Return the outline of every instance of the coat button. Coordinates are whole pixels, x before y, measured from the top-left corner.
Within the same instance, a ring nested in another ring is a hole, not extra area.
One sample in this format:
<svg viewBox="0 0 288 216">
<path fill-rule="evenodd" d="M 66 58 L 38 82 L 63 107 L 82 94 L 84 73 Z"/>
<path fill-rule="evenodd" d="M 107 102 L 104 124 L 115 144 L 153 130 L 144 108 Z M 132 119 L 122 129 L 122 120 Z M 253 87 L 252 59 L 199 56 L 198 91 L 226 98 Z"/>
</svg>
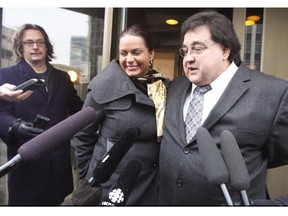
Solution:
<svg viewBox="0 0 288 216">
<path fill-rule="evenodd" d="M 177 181 L 177 185 L 178 187 L 182 187 L 183 186 L 183 182 L 182 181 L 178 179 Z"/>
<path fill-rule="evenodd" d="M 187 154 L 189 153 L 189 149 L 188 148 L 184 148 L 183 151 L 186 155 Z"/>
</svg>

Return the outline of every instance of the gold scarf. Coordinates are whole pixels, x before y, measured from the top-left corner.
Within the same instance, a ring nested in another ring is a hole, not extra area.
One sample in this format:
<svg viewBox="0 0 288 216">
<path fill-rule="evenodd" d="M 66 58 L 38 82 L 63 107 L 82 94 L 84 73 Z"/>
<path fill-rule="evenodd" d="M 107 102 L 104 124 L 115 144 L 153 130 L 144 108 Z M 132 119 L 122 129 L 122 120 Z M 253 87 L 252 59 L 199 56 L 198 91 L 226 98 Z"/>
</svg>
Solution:
<svg viewBox="0 0 288 216">
<path fill-rule="evenodd" d="M 153 102 L 154 102 L 156 111 L 156 119 L 157 137 L 157 141 L 160 142 L 162 138 L 163 134 L 163 130 L 164 116 L 167 91 L 166 87 L 160 78 L 159 80 L 149 84 L 147 82 L 147 89 L 148 95 Z"/>
</svg>

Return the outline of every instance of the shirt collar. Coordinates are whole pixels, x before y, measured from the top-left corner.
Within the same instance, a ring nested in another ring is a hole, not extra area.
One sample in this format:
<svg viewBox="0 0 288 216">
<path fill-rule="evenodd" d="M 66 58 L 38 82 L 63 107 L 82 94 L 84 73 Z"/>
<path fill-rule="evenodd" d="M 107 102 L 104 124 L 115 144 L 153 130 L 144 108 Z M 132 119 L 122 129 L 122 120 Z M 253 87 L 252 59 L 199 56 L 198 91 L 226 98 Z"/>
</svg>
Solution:
<svg viewBox="0 0 288 216">
<path fill-rule="evenodd" d="M 223 92 L 234 75 L 238 69 L 237 65 L 233 62 L 232 62 L 226 70 L 210 84 L 213 90 L 219 91 Z"/>
<path fill-rule="evenodd" d="M 238 69 L 237 64 L 236 66 L 235 62 L 232 62 L 226 70 L 218 77 L 211 83 L 210 83 L 212 90 L 219 90 L 224 91 L 224 90 L 234 75 Z M 192 85 L 192 93 L 197 86 L 196 85 Z"/>
<path fill-rule="evenodd" d="M 237 65 L 233 62 L 232 62 L 226 70 L 218 77 L 211 83 L 210 83 L 212 90 L 216 91 L 220 91 L 223 92 L 234 75 L 238 69 Z M 192 89 L 191 94 L 192 94 L 197 86 L 196 85 L 192 85 Z"/>
</svg>

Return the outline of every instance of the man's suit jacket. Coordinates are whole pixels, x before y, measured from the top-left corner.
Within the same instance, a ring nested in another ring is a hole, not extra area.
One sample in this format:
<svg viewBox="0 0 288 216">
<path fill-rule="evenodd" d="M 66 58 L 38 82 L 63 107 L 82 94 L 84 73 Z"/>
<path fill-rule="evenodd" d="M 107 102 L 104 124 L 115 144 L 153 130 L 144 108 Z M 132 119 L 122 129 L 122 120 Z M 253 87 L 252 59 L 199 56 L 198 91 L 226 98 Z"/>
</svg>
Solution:
<svg viewBox="0 0 288 216">
<path fill-rule="evenodd" d="M 202 126 L 206 128 L 211 134 L 211 135 L 220 152 L 220 135 L 223 130 L 228 130 L 232 132 L 236 139 L 240 148 L 248 169 L 251 181 L 250 188 L 248 194 L 250 199 L 265 199 L 265 180 L 267 171 L 267 167 L 277 167 L 288 163 L 288 82 L 260 72 L 251 70 L 242 63 L 217 103 L 212 110 Z M 160 159 L 159 205 L 222 205 L 226 203 L 220 187 L 213 186 L 209 183 L 205 173 L 199 153 L 195 136 L 191 143 L 187 144 L 185 140 L 185 132 L 183 116 L 183 106 L 186 96 L 191 90 L 191 83 L 185 76 L 181 76 L 173 81 L 169 87 L 168 94 L 167 107 L 165 116 L 164 137 L 161 144 Z M 234 202 L 240 202 L 239 193 L 233 190 L 227 185 Z"/>
</svg>

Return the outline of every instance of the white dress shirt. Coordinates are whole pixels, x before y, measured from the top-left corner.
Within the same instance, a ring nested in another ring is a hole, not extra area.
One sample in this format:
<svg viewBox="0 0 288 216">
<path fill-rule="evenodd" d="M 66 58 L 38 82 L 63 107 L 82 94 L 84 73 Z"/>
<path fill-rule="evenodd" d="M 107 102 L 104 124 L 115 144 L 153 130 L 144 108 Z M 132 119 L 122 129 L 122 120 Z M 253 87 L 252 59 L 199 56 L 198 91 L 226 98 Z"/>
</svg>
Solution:
<svg viewBox="0 0 288 216">
<path fill-rule="evenodd" d="M 203 111 L 202 115 L 201 124 L 205 121 L 211 111 L 219 99 L 226 88 L 228 84 L 236 72 L 238 68 L 234 62 L 232 62 L 228 68 L 217 78 L 211 83 L 210 84 L 212 89 L 206 93 L 204 95 L 204 100 Z M 192 84 L 191 92 L 187 97 L 184 104 L 183 109 L 183 114 L 184 122 L 186 117 L 189 105 L 190 102 L 193 96 L 193 92 L 197 86 Z"/>
</svg>

